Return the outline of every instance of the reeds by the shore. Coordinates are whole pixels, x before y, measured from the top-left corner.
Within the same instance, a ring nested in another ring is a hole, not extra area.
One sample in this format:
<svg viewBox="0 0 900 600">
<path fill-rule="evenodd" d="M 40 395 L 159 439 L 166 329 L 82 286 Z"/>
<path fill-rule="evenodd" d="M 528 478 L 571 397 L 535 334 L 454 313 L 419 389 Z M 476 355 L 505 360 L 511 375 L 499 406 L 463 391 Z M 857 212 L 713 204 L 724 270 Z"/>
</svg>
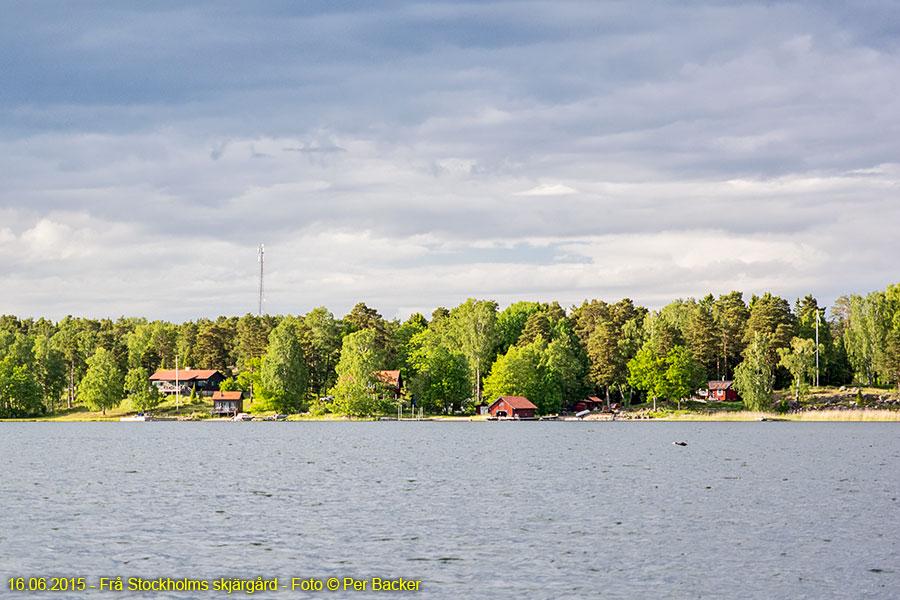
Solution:
<svg viewBox="0 0 900 600">
<path fill-rule="evenodd" d="M 900 422 L 900 411 L 877 409 L 855 409 L 851 410 L 832 410 L 808 411 L 784 414 L 748 411 L 702 413 L 689 413 L 673 415 L 667 420 L 704 421 L 757 421 L 763 419 L 782 419 L 792 421 L 815 422 L 837 421 L 854 422 Z"/>
</svg>

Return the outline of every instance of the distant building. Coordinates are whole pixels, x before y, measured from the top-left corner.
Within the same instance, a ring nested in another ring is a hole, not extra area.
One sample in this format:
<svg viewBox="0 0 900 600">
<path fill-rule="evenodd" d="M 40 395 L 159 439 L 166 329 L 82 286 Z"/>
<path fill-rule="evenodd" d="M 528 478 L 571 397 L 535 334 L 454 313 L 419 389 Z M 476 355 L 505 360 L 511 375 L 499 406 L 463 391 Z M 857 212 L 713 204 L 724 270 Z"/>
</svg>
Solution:
<svg viewBox="0 0 900 600">
<path fill-rule="evenodd" d="M 709 381 L 707 385 L 707 390 L 699 390 L 700 398 L 704 397 L 709 401 L 738 401 L 738 395 L 733 386 L 733 381 Z"/>
<path fill-rule="evenodd" d="M 212 396 L 213 406 L 212 415 L 229 415 L 233 416 L 239 413 L 243 412 L 243 391 L 215 391 Z"/>
<path fill-rule="evenodd" d="M 197 391 L 206 395 L 218 390 L 220 384 L 225 378 L 219 370 L 185 369 L 162 369 L 157 371 L 149 378 L 151 383 L 156 386 L 160 394 L 174 394 L 178 392 L 184 395 L 189 395 L 195 386 Z"/>
<path fill-rule="evenodd" d="M 402 376 L 399 370 L 383 370 L 374 372 L 375 377 L 389 388 L 389 392 L 395 400 L 401 398 L 403 383 Z"/>
<path fill-rule="evenodd" d="M 597 397 L 589 397 L 585 399 L 577 401 L 573 406 L 573 412 L 581 412 L 585 410 L 595 410 L 603 407 L 604 401 Z"/>
<path fill-rule="evenodd" d="M 499 418 L 505 417 L 510 418 L 534 418 L 535 414 L 536 406 L 526 398 L 522 396 L 500 396 L 494 402 L 489 405 L 488 410 L 491 416 Z"/>
</svg>

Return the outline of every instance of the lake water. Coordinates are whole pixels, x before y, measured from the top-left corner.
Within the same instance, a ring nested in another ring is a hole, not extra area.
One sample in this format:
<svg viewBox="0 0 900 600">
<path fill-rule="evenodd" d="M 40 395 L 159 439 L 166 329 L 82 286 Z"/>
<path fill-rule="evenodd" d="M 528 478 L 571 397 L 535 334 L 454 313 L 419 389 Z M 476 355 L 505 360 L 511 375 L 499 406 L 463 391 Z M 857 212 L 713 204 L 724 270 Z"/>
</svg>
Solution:
<svg viewBox="0 0 900 600">
<path fill-rule="evenodd" d="M 0 598 L 228 598 L 224 592 L 9 592 L 9 577 L 82 577 L 95 586 L 100 577 L 185 578 L 195 580 L 277 578 L 282 585 L 294 578 L 408 579 L 421 581 L 419 592 L 308 592 L 284 590 L 253 595 L 276 599 L 333 597 L 506 598 L 897 598 L 900 593 L 900 425 L 888 423 L 552 423 L 546 422 L 164 423 L 0 423 Z"/>
</svg>

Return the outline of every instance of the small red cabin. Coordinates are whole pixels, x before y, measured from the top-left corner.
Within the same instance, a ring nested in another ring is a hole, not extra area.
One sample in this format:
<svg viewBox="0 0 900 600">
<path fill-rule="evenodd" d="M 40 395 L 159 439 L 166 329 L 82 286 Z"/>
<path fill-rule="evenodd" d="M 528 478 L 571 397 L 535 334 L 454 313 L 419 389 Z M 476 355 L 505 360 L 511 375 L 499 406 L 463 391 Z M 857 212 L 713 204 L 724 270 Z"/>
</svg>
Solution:
<svg viewBox="0 0 900 600">
<path fill-rule="evenodd" d="M 577 413 L 586 410 L 595 410 L 603 407 L 604 401 L 597 397 L 588 397 L 587 399 L 581 400 L 575 403 L 572 410 Z"/>
<path fill-rule="evenodd" d="M 233 415 L 243 412 L 243 392 L 239 391 L 217 391 L 212 395 L 213 405 L 212 414 L 225 415 Z"/>
<path fill-rule="evenodd" d="M 403 380 L 399 370 L 381 370 L 374 373 L 375 377 L 388 388 L 388 393 L 390 393 L 394 399 L 398 399 L 402 396 Z"/>
<path fill-rule="evenodd" d="M 501 418 L 534 418 L 537 407 L 526 398 L 521 396 L 501 396 L 488 406 L 488 411 L 492 417 Z"/>
<path fill-rule="evenodd" d="M 733 387 L 733 381 L 709 381 L 707 399 L 709 401 L 727 401 L 732 402 L 738 400 L 738 396 L 736 391 Z"/>
</svg>

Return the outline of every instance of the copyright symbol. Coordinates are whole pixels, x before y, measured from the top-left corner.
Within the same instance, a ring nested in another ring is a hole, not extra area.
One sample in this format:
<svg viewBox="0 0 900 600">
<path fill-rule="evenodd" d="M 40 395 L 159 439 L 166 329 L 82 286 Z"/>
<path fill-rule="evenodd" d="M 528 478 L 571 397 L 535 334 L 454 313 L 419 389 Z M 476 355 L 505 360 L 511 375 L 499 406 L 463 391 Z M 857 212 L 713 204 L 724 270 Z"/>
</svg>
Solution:
<svg viewBox="0 0 900 600">
<path fill-rule="evenodd" d="M 337 578 L 329 578 L 326 583 L 328 589 L 332 591 L 338 590 L 339 586 L 339 582 Z"/>
</svg>

